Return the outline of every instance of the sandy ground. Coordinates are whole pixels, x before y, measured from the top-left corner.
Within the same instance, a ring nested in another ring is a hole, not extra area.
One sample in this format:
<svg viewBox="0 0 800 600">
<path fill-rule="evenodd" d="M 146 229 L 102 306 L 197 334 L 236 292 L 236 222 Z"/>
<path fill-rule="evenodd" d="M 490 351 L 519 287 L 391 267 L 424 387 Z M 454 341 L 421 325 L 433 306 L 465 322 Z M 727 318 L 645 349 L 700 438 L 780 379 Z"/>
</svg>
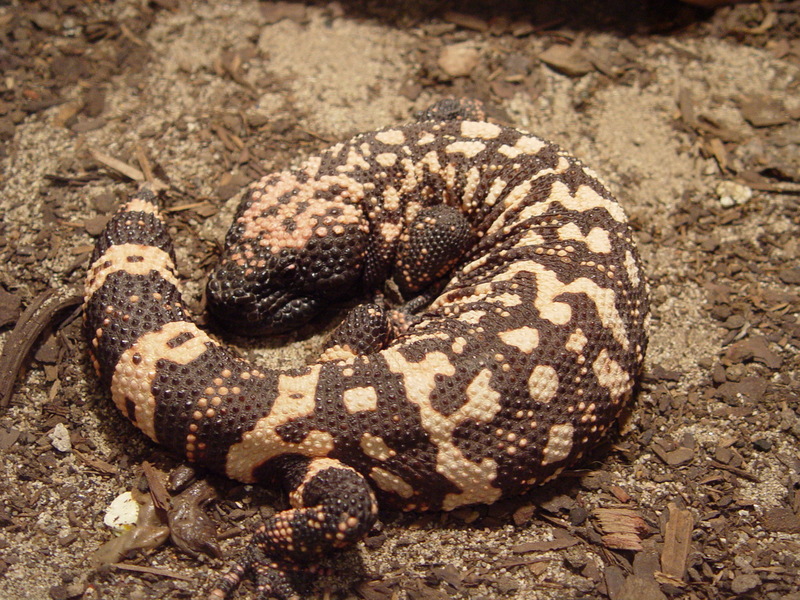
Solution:
<svg viewBox="0 0 800 600">
<path fill-rule="evenodd" d="M 493 117 L 558 142 L 598 171 L 630 212 L 652 287 L 653 319 L 647 376 L 630 420 L 585 469 L 517 501 L 440 515 L 382 514 L 379 530 L 355 550 L 330 562 L 340 574 L 322 581 L 312 598 L 612 598 L 800 598 L 800 453 L 798 449 L 799 225 L 800 55 L 796 2 L 722 8 L 714 15 L 663 3 L 642 4 L 603 21 L 598 3 L 532 9 L 448 14 L 429 3 L 338 3 L 313 6 L 261 2 L 122 2 L 58 11 L 55 25 L 14 2 L 0 7 L 4 38 L 18 44 L 22 21 L 51 36 L 32 48 L 30 72 L 53 70 L 56 57 L 80 57 L 94 66 L 58 87 L 58 103 L 14 117 L 12 98 L 35 101 L 36 87 L 25 87 L 8 61 L 3 92 L 12 128 L 4 128 L 0 205 L 0 288 L 26 305 L 46 287 L 80 286 L 98 222 L 136 185 L 102 163 L 95 150 L 138 168 L 141 154 L 169 176 L 180 268 L 192 302 L 199 306 L 202 278 L 224 233 L 241 184 L 359 131 L 411 120 L 415 112 L 448 93 L 484 99 Z M 18 381 L 12 403 L 0 416 L 0 598 L 189 598 L 206 588 L 226 561 L 185 556 L 169 544 L 131 557 L 124 562 L 164 570 L 142 574 L 112 566 L 93 568 L 88 556 L 114 534 L 102 521 L 110 500 L 140 483 L 143 460 L 167 472 L 179 464 L 148 442 L 115 411 L 90 369 L 76 321 L 45 341 Z M 262 507 L 284 502 L 269 491 L 217 482 L 223 498 L 215 512 L 226 553 L 239 549 Z M 306 333 L 261 345 L 243 344 L 244 351 L 271 365 L 302 364 L 323 337 Z M 669 572 L 671 509 L 690 517 L 685 569 Z M 602 516 L 621 508 L 641 549 L 618 549 Z M 75 50 L 90 24 L 106 23 L 112 33 Z M 560 67 L 545 52 L 556 44 L 582 52 Z M 54 448 L 50 434 L 58 424 L 66 427 L 73 443 L 66 453 Z M 14 325 L 12 318 L 0 331 L 2 345 Z"/>
</svg>

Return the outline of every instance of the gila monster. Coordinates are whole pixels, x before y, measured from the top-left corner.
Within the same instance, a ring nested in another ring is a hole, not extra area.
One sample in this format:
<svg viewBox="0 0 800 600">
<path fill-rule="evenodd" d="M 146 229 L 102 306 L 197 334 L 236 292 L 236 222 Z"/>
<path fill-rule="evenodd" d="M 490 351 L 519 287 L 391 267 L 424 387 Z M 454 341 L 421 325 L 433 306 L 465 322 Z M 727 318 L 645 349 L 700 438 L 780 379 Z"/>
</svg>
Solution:
<svg viewBox="0 0 800 600">
<path fill-rule="evenodd" d="M 554 145 L 522 131 L 485 121 L 479 104 L 453 100 L 437 103 L 412 123 L 360 135 L 336 145 L 294 169 L 266 176 L 250 186 L 227 235 L 223 257 L 206 286 L 211 312 L 226 330 L 265 334 L 297 327 L 334 301 L 370 292 L 374 301 L 354 308 L 332 335 L 320 358 L 302 369 L 259 369 L 214 340 L 194 323 L 180 295 L 173 247 L 153 193 L 143 188 L 113 216 L 96 245 L 85 290 L 85 329 L 95 367 L 119 409 L 149 437 L 186 459 L 243 482 L 282 486 L 292 506 L 265 521 L 254 534 L 243 559 L 221 578 L 209 597 L 225 598 L 248 571 L 254 575 L 259 598 L 295 596 L 298 573 L 312 572 L 319 556 L 357 542 L 371 529 L 381 504 L 407 510 L 448 510 L 518 494 L 561 473 L 603 437 L 630 399 L 646 350 L 647 293 L 638 255 L 624 211 L 590 170 Z"/>
</svg>

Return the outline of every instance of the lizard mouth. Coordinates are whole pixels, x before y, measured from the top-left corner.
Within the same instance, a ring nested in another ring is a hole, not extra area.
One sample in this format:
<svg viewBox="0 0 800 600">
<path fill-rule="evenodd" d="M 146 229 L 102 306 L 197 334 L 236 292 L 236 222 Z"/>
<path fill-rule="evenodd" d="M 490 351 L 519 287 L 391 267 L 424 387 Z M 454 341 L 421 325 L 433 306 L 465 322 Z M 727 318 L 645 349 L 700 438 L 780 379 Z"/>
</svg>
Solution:
<svg viewBox="0 0 800 600">
<path fill-rule="evenodd" d="M 224 330 L 235 334 L 247 336 L 264 336 L 282 333 L 300 326 L 312 318 L 321 309 L 322 301 L 316 297 L 299 295 L 287 290 L 275 290 L 267 292 L 257 285 L 236 289 L 220 284 L 218 280 L 210 279 L 207 288 L 208 309 L 214 320 L 221 325 Z"/>
</svg>

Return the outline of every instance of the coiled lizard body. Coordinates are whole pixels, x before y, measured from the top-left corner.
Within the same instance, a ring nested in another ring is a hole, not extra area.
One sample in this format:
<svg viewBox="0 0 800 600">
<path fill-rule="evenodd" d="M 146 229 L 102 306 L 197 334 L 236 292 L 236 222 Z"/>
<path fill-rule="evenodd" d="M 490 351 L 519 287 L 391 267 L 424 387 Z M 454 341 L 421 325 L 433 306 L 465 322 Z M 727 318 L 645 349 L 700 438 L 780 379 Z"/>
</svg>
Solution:
<svg viewBox="0 0 800 600">
<path fill-rule="evenodd" d="M 119 409 L 152 439 L 185 458 L 241 481 L 284 486 L 293 507 L 270 518 L 255 534 L 247 555 L 217 586 L 211 596 L 225 597 L 248 569 L 254 570 L 261 598 L 293 596 L 292 571 L 331 549 L 347 546 L 365 535 L 376 519 L 378 503 L 407 510 L 447 510 L 517 494 L 562 472 L 602 438 L 630 399 L 646 350 L 647 295 L 637 251 L 623 210 L 591 172 L 554 145 L 521 131 L 485 121 L 474 103 L 445 101 L 424 112 L 417 122 L 356 136 L 287 171 L 267 176 L 250 186 L 228 235 L 222 261 L 208 282 L 208 298 L 217 320 L 231 330 L 267 333 L 298 326 L 332 301 L 381 288 L 387 280 L 394 300 L 363 305 L 349 313 L 318 360 L 302 369 L 260 370 L 211 338 L 193 322 L 180 296 L 172 245 L 152 192 L 141 191 L 117 212 L 98 241 L 85 287 L 85 327 L 95 365 Z"/>
</svg>

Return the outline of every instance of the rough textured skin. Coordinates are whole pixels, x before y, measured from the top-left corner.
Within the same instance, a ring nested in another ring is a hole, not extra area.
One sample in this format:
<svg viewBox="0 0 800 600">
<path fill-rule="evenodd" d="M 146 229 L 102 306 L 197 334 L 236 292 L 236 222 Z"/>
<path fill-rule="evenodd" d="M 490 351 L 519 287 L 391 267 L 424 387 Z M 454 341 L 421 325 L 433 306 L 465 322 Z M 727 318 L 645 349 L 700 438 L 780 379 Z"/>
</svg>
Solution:
<svg viewBox="0 0 800 600">
<path fill-rule="evenodd" d="M 630 398 L 645 353 L 646 285 L 624 212 L 593 174 L 559 148 L 524 132 L 481 121 L 475 105 L 435 105 L 417 123 L 364 134 L 333 147 L 294 170 L 266 176 L 250 187 L 227 237 L 225 255 L 207 287 L 216 317 L 236 330 L 265 333 L 299 325 L 333 299 L 381 288 L 388 279 L 406 302 L 399 328 L 389 323 L 383 305 L 356 309 L 336 332 L 320 360 L 300 370 L 260 370 L 213 341 L 190 320 L 178 293 L 171 244 L 150 192 L 139 193 L 112 219 L 97 245 L 86 287 L 86 330 L 94 360 L 118 407 L 148 436 L 183 456 L 243 482 L 279 482 L 289 491 L 293 509 L 278 514 L 257 532 L 247 558 L 227 575 L 212 595 L 222 598 L 251 567 L 263 597 L 292 595 L 290 563 L 308 561 L 322 552 L 354 542 L 370 529 L 378 509 L 373 491 L 383 503 L 408 510 L 451 509 L 519 493 L 569 467 L 604 436 Z"/>
</svg>

